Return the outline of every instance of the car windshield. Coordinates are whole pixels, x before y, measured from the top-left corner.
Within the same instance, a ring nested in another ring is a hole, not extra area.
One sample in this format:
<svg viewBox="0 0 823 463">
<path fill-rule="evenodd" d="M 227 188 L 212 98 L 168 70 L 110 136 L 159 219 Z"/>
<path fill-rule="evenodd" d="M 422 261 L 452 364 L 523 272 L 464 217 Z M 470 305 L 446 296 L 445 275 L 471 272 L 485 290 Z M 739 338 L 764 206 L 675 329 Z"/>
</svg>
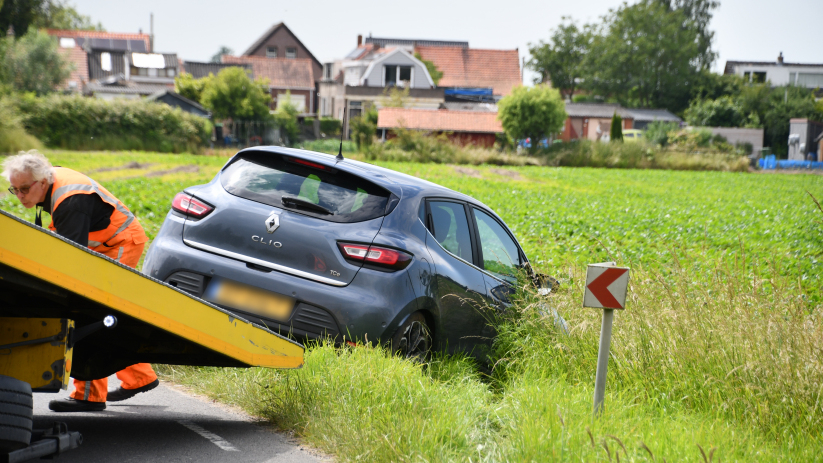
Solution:
<svg viewBox="0 0 823 463">
<path fill-rule="evenodd" d="M 290 161 L 276 154 L 264 153 L 248 153 L 241 156 L 229 165 L 221 174 L 221 183 L 227 192 L 240 197 L 265 204 L 288 209 L 334 222 L 358 222 L 378 217 L 384 214 L 389 194 L 385 190 L 362 178 L 328 167 L 324 170 L 310 166 L 324 167 L 317 164 L 303 161 Z"/>
</svg>

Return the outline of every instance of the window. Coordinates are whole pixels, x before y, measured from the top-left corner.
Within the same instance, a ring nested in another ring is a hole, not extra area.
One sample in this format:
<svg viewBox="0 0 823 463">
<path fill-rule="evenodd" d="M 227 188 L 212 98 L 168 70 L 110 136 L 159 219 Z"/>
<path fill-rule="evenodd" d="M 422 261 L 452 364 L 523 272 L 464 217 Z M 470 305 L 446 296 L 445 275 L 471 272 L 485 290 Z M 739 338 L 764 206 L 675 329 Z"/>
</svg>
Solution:
<svg viewBox="0 0 823 463">
<path fill-rule="evenodd" d="M 102 52 L 100 56 L 101 65 L 101 69 L 104 71 L 110 71 L 112 70 L 112 66 L 111 55 L 109 52 Z"/>
<path fill-rule="evenodd" d="M 766 81 L 766 72 L 753 72 L 752 75 L 752 82 L 755 83 L 765 83 Z"/>
<path fill-rule="evenodd" d="M 167 68 L 169 69 L 166 69 L 166 76 L 169 77 L 175 77 L 176 73 L 175 69 L 171 68 Z"/>
<path fill-rule="evenodd" d="M 266 57 L 271 58 L 276 58 L 277 56 L 277 47 L 267 47 L 266 50 Z"/>
<path fill-rule="evenodd" d="M 823 87 L 823 74 L 819 73 L 798 73 L 797 78 L 796 85 L 810 88 L 814 88 Z"/>
<path fill-rule="evenodd" d="M 59 42 L 61 48 L 74 48 L 76 44 L 74 38 L 61 38 L 60 37 Z"/>
<path fill-rule="evenodd" d="M 386 191 L 365 179 L 337 170 L 322 170 L 300 164 L 295 160 L 265 152 L 250 152 L 241 155 L 220 174 L 220 180 L 222 185 L 229 194 L 276 207 L 283 207 L 283 199 L 293 198 L 312 204 L 321 206 L 331 214 L 308 207 L 298 208 L 301 213 L 337 223 L 350 223 L 373 219 L 384 215 L 389 195 Z"/>
<path fill-rule="evenodd" d="M 429 208 L 432 222 L 431 224 L 432 232 L 435 238 L 446 250 L 468 262 L 473 262 L 470 230 L 463 203 L 458 203 L 442 201 L 430 201 Z"/>
<path fill-rule="evenodd" d="M 484 269 L 500 277 L 514 282 L 517 275 L 517 270 L 521 263 L 518 248 L 514 241 L 499 222 L 489 215 L 479 209 L 473 208 L 473 212 L 476 220 L 482 255 Z"/>
<path fill-rule="evenodd" d="M 331 80 L 332 78 L 333 67 L 333 63 L 324 63 L 323 68 L 323 79 L 327 80 Z"/>
<path fill-rule="evenodd" d="M 292 58 L 292 59 L 297 57 L 297 51 L 295 47 L 290 47 L 286 48 L 286 58 Z"/>
<path fill-rule="evenodd" d="M 388 66 L 384 66 L 384 86 L 398 86 L 403 87 L 410 86 L 412 71 L 412 67 L 410 66 L 386 65 Z"/>
</svg>

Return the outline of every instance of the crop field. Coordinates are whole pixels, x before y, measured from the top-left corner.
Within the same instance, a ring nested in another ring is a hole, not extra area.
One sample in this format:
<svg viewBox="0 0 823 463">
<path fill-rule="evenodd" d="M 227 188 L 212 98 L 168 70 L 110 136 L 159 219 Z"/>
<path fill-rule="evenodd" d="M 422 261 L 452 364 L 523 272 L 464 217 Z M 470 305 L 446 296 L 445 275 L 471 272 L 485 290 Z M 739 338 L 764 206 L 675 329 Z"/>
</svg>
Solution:
<svg viewBox="0 0 823 463">
<path fill-rule="evenodd" d="M 823 275 L 823 215 L 809 194 L 823 200 L 823 176 L 573 168 L 466 166 L 401 163 L 379 163 L 471 195 L 494 209 L 512 228 L 536 269 L 561 279 L 561 289 L 546 299 L 524 286 L 509 313 L 493 321 L 499 331 L 491 373 L 468 359 L 436 356 L 424 366 L 399 361 L 378 348 L 309 347 L 304 369 L 292 371 L 162 367 L 165 376 L 223 401 L 243 407 L 344 461 L 820 461 L 823 430 L 823 328 L 821 290 Z M 151 238 L 157 233 L 174 195 L 188 185 L 209 181 L 226 161 L 226 157 L 130 153 L 47 152 L 53 163 L 85 172 L 106 186 L 135 212 Z M 580 308 L 584 264 L 612 260 L 633 268 L 627 309 L 616 315 L 604 417 L 591 417 L 591 398 L 599 328 L 599 312 Z M 8 193 L 0 197 L 0 208 L 34 220 Z M 553 310 L 568 321 L 568 334 L 557 328 Z"/>
</svg>

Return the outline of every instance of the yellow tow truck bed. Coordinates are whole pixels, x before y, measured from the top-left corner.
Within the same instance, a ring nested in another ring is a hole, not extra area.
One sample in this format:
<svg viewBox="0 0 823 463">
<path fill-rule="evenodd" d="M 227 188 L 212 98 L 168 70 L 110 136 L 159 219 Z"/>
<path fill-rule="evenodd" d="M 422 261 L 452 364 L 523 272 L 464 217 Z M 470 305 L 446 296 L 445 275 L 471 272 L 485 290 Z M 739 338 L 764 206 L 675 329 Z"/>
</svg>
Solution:
<svg viewBox="0 0 823 463">
<path fill-rule="evenodd" d="M 118 318 L 115 328 L 97 330 L 78 341 L 67 359 L 73 377 L 86 380 L 105 377 L 131 364 L 144 362 L 185 365 L 247 367 L 300 368 L 303 363 L 303 346 L 263 327 L 249 322 L 218 307 L 73 243 L 49 231 L 0 211 L 0 319 L 23 318 L 34 320 L 72 320 L 76 331 L 98 323 L 110 314 Z M 23 346 L 0 351 L 0 374 L 14 377 L 15 352 L 23 351 Z M 7 330 L 6 339 L 0 340 L 0 346 L 14 344 L 7 337 L 17 335 Z M 21 332 L 19 342 L 25 341 Z"/>
</svg>

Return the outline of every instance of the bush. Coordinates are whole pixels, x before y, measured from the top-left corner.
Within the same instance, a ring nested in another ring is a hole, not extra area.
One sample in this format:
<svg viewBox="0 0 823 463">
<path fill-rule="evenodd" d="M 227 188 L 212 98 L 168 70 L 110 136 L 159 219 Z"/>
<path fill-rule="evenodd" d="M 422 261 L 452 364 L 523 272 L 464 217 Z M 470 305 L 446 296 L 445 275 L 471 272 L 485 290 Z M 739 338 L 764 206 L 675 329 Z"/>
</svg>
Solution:
<svg viewBox="0 0 823 463">
<path fill-rule="evenodd" d="M 622 117 L 615 112 L 613 116 L 610 128 L 610 142 L 623 142 L 622 121 Z"/>
<path fill-rule="evenodd" d="M 27 133 L 23 127 L 19 116 L 16 111 L 14 106 L 6 99 L 0 99 L 0 154 L 11 154 L 32 149 L 41 149 L 42 145 L 39 140 Z"/>
<path fill-rule="evenodd" d="M 663 147 L 667 146 L 669 143 L 669 133 L 679 131 L 679 124 L 674 122 L 654 121 L 647 126 L 644 132 L 644 138 L 648 141 Z"/>
<path fill-rule="evenodd" d="M 320 131 L 327 136 L 337 136 L 341 133 L 342 121 L 329 117 L 324 117 L 320 119 Z"/>
<path fill-rule="evenodd" d="M 208 120 L 182 111 L 164 104 L 139 100 L 123 100 L 107 101 L 76 96 L 51 95 L 43 98 L 18 98 L 15 102 L 22 118 L 22 125 L 48 147 L 79 150 L 140 150 L 177 153 L 187 151 L 196 152 L 209 141 L 212 127 Z"/>
<path fill-rule="evenodd" d="M 297 118 L 298 112 L 297 108 L 289 102 L 284 102 L 279 104 L 273 116 L 276 124 L 281 129 L 281 136 L 285 136 L 287 141 L 287 146 L 294 146 L 298 141 L 300 130 Z M 285 100 L 290 102 L 290 97 Z"/>
<path fill-rule="evenodd" d="M 370 109 L 360 116 L 353 118 L 350 123 L 351 127 L 351 137 L 355 142 L 359 151 L 366 149 L 372 145 L 377 131 L 378 113 L 376 108 L 373 105 Z"/>
</svg>

